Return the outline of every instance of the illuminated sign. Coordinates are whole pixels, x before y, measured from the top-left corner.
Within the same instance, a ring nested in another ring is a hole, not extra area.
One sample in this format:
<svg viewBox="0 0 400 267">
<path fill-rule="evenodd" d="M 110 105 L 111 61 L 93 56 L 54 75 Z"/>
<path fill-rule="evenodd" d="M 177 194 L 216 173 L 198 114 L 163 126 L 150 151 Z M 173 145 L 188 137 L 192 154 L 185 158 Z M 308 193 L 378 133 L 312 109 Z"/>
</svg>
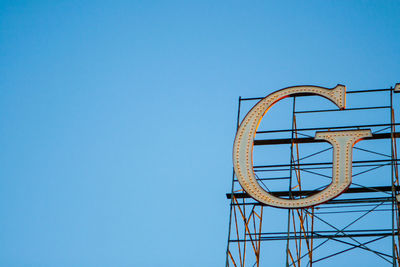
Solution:
<svg viewBox="0 0 400 267">
<path fill-rule="evenodd" d="M 351 185 L 352 169 L 352 148 L 356 143 L 364 138 L 372 136 L 370 130 L 331 131 L 321 132 L 317 132 L 315 136 L 315 140 L 324 140 L 330 143 L 333 147 L 333 160 L 332 183 L 323 190 L 313 195 L 299 199 L 285 199 L 274 196 L 262 188 L 258 183 L 255 176 L 253 168 L 253 143 L 258 126 L 266 112 L 277 102 L 289 96 L 302 95 L 316 95 L 324 97 L 332 102 L 341 109 L 345 109 L 345 101 L 346 93 L 345 86 L 338 85 L 332 89 L 314 86 L 298 86 L 286 88 L 272 93 L 257 103 L 246 115 L 238 129 L 234 144 L 233 155 L 233 164 L 238 180 L 245 191 L 252 197 L 262 203 L 271 206 L 282 208 L 300 208 L 318 205 L 336 197 L 345 191 Z"/>
</svg>

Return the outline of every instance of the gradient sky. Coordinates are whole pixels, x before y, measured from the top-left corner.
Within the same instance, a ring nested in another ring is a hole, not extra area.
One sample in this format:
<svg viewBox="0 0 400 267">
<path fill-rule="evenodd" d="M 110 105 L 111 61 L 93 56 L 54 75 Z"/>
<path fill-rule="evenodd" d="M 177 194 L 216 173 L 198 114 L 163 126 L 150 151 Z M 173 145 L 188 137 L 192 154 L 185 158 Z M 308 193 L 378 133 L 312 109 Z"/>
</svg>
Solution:
<svg viewBox="0 0 400 267">
<path fill-rule="evenodd" d="M 389 87 L 400 81 L 400 1 L 352 1 L 337 1 L 0 1 L 0 266 L 224 266 L 228 226 L 229 203 L 224 194 L 230 190 L 232 169 L 231 154 L 235 128 L 238 97 L 264 96 L 273 91 L 292 85 L 307 84 L 332 87 L 339 83 L 347 85 L 348 90 Z"/>
</svg>

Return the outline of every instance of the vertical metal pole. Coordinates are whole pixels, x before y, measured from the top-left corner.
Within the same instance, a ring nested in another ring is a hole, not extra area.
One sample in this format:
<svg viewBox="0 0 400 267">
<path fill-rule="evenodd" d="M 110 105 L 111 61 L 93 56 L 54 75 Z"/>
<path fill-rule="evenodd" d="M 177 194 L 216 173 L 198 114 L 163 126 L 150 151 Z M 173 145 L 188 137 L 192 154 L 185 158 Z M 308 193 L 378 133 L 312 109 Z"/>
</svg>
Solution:
<svg viewBox="0 0 400 267">
<path fill-rule="evenodd" d="M 393 123 L 394 125 L 392 111 L 393 113 L 393 88 L 391 87 L 389 93 L 390 91 L 390 119 L 391 137 L 390 141 L 391 147 L 391 174 L 392 196 L 392 263 L 394 267 L 398 266 L 397 265 L 396 259 L 395 234 L 395 214 L 396 202 L 395 204 L 396 198 L 395 186 L 394 181 L 395 183 L 394 176 L 394 146 L 393 148 L 394 141 L 393 143 L 394 138 L 393 125 Z"/>
<path fill-rule="evenodd" d="M 289 198 L 292 198 L 291 187 L 292 189 L 292 178 L 293 158 L 293 148 L 294 130 L 294 126 L 295 108 L 296 98 L 297 97 L 293 96 L 292 119 L 292 125 L 291 138 L 290 157 L 290 164 L 289 183 L 289 190 L 288 188 L 289 194 Z M 286 255 L 286 267 L 289 267 L 289 251 L 290 231 L 290 217 L 291 209 L 288 209 L 288 215 L 287 232 L 287 236 Z"/>
<path fill-rule="evenodd" d="M 233 199 L 234 189 L 234 183 L 235 173 L 233 169 L 232 174 L 232 179 L 231 194 L 230 213 L 229 217 L 228 236 L 227 246 L 226 255 L 226 267 L 230 266 L 229 265 L 229 251 L 230 237 L 231 229 L 232 215 L 233 203 L 234 197 Z M 241 96 L 239 96 L 238 103 L 238 110 L 236 128 L 236 133 L 239 127 L 240 114 L 241 102 Z"/>
</svg>

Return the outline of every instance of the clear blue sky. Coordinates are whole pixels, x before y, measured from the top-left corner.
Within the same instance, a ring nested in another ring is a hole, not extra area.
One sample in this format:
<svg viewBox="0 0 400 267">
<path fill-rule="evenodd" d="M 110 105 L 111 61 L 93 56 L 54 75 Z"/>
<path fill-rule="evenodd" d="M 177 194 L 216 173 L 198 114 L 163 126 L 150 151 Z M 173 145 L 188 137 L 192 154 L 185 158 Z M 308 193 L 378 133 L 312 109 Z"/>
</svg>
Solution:
<svg viewBox="0 0 400 267">
<path fill-rule="evenodd" d="M 230 190 L 232 166 L 231 153 L 234 135 L 238 96 L 263 96 L 275 90 L 292 85 L 307 84 L 332 87 L 339 83 L 345 84 L 349 90 L 388 87 L 400 81 L 400 1 L 349 1 L 0 1 L 0 266 L 7 266 L 224 266 L 229 209 L 225 194 Z"/>
</svg>

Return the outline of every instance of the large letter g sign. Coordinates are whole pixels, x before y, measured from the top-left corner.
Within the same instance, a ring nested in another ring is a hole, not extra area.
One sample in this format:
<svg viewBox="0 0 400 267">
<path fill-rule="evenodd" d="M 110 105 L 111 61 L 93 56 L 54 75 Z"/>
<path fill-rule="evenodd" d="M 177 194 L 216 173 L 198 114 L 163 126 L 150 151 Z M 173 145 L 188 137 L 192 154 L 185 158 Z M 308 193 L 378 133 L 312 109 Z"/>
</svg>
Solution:
<svg viewBox="0 0 400 267">
<path fill-rule="evenodd" d="M 284 199 L 276 197 L 264 190 L 258 183 L 254 174 L 253 165 L 253 144 L 256 131 L 261 120 L 271 106 L 284 98 L 298 94 L 309 94 L 321 96 L 331 101 L 341 109 L 345 109 L 345 86 L 339 85 L 332 89 L 313 86 L 299 86 L 286 88 L 275 92 L 269 95 L 256 104 L 249 112 L 242 122 L 239 128 L 235 139 L 233 153 L 233 161 L 235 172 L 240 183 L 244 190 L 253 198 L 264 204 L 281 208 L 300 208 L 312 206 L 323 203 L 339 195 L 347 189 L 351 185 L 352 169 L 352 146 L 363 138 L 371 136 L 371 130 L 366 130 L 336 131 L 317 132 L 314 139 L 325 140 L 333 146 L 333 164 L 332 183 L 323 190 L 314 195 L 299 199 Z"/>
</svg>

